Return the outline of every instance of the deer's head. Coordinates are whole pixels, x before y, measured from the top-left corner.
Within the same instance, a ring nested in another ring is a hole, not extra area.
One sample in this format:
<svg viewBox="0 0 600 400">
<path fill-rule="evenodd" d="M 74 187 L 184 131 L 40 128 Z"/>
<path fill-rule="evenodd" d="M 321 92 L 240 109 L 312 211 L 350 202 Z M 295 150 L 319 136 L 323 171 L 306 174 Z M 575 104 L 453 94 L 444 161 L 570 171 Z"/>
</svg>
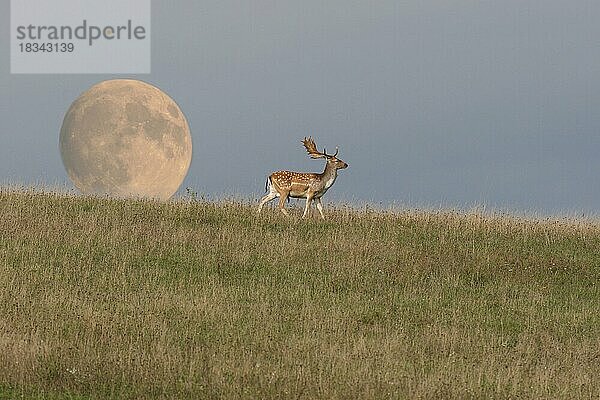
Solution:
<svg viewBox="0 0 600 400">
<path fill-rule="evenodd" d="M 339 150 L 336 146 L 336 152 L 332 155 L 327 154 L 325 147 L 323 152 L 318 151 L 315 143 L 311 136 L 303 140 L 302 142 L 307 151 L 311 158 L 315 159 L 322 158 L 326 159 L 328 165 L 337 169 L 344 169 L 348 167 L 347 163 L 337 157 L 337 155 Z"/>
</svg>

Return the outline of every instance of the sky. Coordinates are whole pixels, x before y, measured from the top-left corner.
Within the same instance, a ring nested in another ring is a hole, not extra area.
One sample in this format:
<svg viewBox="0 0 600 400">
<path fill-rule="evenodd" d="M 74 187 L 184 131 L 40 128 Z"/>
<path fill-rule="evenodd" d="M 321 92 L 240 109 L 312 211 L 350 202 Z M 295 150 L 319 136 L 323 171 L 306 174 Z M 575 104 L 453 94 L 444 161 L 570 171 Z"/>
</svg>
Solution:
<svg viewBox="0 0 600 400">
<path fill-rule="evenodd" d="M 61 161 L 58 142 L 62 119 L 71 102 L 92 85 L 105 79 L 126 78 L 140 79 L 161 88 L 177 102 L 189 121 L 194 146 L 192 163 L 179 195 L 188 187 L 213 199 L 228 196 L 256 199 L 263 194 L 266 175 L 275 170 L 323 171 L 323 160 L 309 160 L 299 140 L 312 134 L 320 148 L 339 149 L 339 157 L 349 164 L 323 200 L 411 208 L 445 208 L 468 209 L 473 207 L 544 214 L 600 214 L 600 186 L 598 180 L 600 137 L 600 1 L 517 0 L 489 1 L 448 0 L 320 1 L 185 0 L 152 2 L 152 72 L 148 74 L 10 75 L 10 25 L 9 0 L 0 1 L 0 183 L 71 186 Z"/>
</svg>

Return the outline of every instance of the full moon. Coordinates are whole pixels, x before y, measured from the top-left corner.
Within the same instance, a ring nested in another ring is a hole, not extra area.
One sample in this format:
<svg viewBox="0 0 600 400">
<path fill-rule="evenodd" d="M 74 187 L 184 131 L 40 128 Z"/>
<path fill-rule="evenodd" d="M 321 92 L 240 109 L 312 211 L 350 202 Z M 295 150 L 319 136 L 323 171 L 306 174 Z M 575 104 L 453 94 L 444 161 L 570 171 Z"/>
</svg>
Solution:
<svg viewBox="0 0 600 400">
<path fill-rule="evenodd" d="M 60 150 L 63 163 L 72 182 L 83 194 L 107 194 L 119 197 L 140 197 L 167 200 L 176 192 L 186 175 L 191 162 L 192 144 L 189 127 L 185 117 L 175 101 L 158 88 L 140 81 L 119 79 L 100 82 L 83 93 L 72 103 L 64 118 L 60 133 Z"/>
</svg>

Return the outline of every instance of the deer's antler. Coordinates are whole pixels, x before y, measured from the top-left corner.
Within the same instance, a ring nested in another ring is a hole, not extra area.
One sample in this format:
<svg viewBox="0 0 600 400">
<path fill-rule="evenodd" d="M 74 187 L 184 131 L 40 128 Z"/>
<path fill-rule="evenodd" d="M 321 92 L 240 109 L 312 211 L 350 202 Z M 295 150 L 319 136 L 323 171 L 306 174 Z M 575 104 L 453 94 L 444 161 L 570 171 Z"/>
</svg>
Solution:
<svg viewBox="0 0 600 400">
<path fill-rule="evenodd" d="M 327 155 L 323 152 L 319 152 L 313 139 L 310 137 L 306 138 L 306 136 L 302 142 L 307 151 L 311 158 L 315 159 L 320 158 L 327 157 Z"/>
<path fill-rule="evenodd" d="M 337 155 L 339 150 L 337 146 L 336 149 L 336 150 L 335 154 L 331 155 L 330 155 L 326 153 L 326 150 L 325 147 L 323 153 L 326 158 L 335 158 Z"/>
</svg>

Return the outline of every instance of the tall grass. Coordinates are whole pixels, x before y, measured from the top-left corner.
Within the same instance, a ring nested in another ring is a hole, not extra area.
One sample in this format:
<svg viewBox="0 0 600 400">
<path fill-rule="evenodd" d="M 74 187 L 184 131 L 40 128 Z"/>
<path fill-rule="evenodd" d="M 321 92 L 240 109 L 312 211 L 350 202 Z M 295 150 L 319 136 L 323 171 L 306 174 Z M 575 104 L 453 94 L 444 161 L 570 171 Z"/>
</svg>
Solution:
<svg viewBox="0 0 600 400">
<path fill-rule="evenodd" d="M 184 398 L 598 398 L 600 394 L 600 226 L 593 221 L 520 219 L 507 216 L 411 211 L 392 213 L 339 209 L 330 212 L 329 220 L 286 218 L 271 209 L 256 217 L 254 208 L 241 203 L 191 201 L 170 203 L 94 198 L 5 189 L 0 191 L 0 398 Z"/>
</svg>

